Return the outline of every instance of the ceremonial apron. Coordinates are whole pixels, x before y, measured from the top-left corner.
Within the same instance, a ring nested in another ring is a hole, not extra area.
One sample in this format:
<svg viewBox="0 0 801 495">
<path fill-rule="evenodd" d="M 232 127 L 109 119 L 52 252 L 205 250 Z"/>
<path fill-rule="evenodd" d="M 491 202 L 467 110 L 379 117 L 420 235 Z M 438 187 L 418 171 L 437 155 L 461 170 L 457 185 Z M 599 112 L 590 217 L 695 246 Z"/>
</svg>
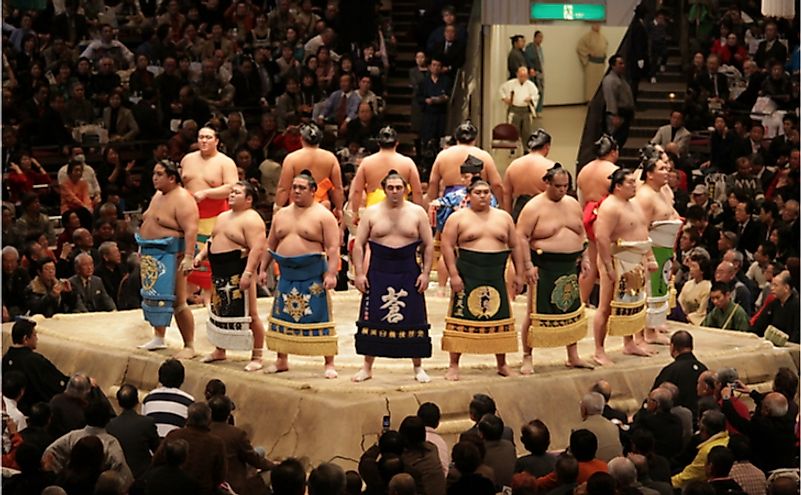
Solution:
<svg viewBox="0 0 801 495">
<path fill-rule="evenodd" d="M 420 241 L 398 248 L 390 248 L 369 240 L 371 256 L 367 277 L 370 289 L 362 296 L 355 340 L 356 352 L 362 355 L 397 358 L 415 358 L 430 357 L 432 349 L 424 295 L 418 292 L 415 285 L 421 271 L 416 258 L 416 254 Z"/>
<path fill-rule="evenodd" d="M 504 276 L 509 250 L 498 252 L 480 252 L 459 248 L 456 266 L 464 284 L 464 291 L 452 294 L 442 342 L 442 350 L 450 352 L 476 354 L 495 354 L 516 352 L 518 348 L 517 338 Z"/>
<path fill-rule="evenodd" d="M 175 301 L 175 292 L 177 261 L 177 255 L 185 250 L 184 239 L 179 237 L 168 237 L 153 239 L 144 239 L 137 233 L 135 238 L 140 250 L 140 262 L 142 307 L 145 320 L 155 327 L 167 327 L 171 323 Z"/>
<path fill-rule="evenodd" d="M 266 341 L 269 349 L 281 353 L 320 356 L 336 355 L 338 351 L 337 340 L 328 291 L 323 287 L 323 277 L 327 270 L 327 262 L 324 254 L 318 253 L 287 257 L 271 252 L 281 271 L 274 297 L 273 308 L 268 319 L 269 325 L 266 334 Z"/>
<path fill-rule="evenodd" d="M 617 276 L 613 290 L 613 298 L 611 304 L 611 312 L 607 324 L 607 333 L 611 336 L 628 336 L 644 329 L 646 321 L 646 279 L 645 258 L 652 247 L 650 240 L 644 241 L 626 241 L 618 240 L 616 244 L 612 244 L 612 257 Z"/>
<path fill-rule="evenodd" d="M 216 199 L 206 198 L 198 204 L 199 219 L 195 253 L 199 252 L 205 247 L 206 243 L 210 237 L 217 220 L 217 216 L 221 213 L 228 210 L 229 208 L 227 199 Z M 204 260 L 198 269 L 191 271 L 187 279 L 188 282 L 196 285 L 205 290 L 209 290 L 212 286 L 211 279 L 211 273 L 209 261 Z"/>
<path fill-rule="evenodd" d="M 578 280 L 579 264 L 583 251 L 571 253 L 553 253 L 540 250 L 531 250 L 532 263 L 538 268 L 538 279 L 529 292 L 531 304 L 531 323 L 529 327 L 527 342 L 530 347 L 555 347 L 573 344 L 585 337 L 587 332 L 587 321 L 584 304 L 580 300 Z"/>
<path fill-rule="evenodd" d="M 649 234 L 652 241 L 652 250 L 658 267 L 657 271 L 651 274 L 648 286 L 647 311 L 647 327 L 655 328 L 666 323 L 669 310 L 676 305 L 676 292 L 673 285 L 672 268 L 672 262 L 676 237 L 683 224 L 682 220 L 653 221 Z"/>
<path fill-rule="evenodd" d="M 253 336 L 250 326 L 252 320 L 249 313 L 248 291 L 243 291 L 239 288 L 240 278 L 247 265 L 247 258 L 242 256 L 242 250 L 238 249 L 220 253 L 212 253 L 210 242 L 208 256 L 211 268 L 212 288 L 213 286 L 211 301 L 208 307 L 208 320 L 206 326 L 208 341 L 217 347 L 229 350 L 251 350 L 253 346 Z"/>
</svg>

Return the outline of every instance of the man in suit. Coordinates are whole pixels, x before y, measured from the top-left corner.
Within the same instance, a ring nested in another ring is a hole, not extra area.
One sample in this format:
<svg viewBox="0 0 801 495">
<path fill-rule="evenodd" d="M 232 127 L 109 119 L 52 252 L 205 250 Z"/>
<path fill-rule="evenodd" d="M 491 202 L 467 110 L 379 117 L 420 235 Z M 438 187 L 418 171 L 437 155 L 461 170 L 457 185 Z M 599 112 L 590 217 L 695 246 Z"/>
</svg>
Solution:
<svg viewBox="0 0 801 495">
<path fill-rule="evenodd" d="M 756 102 L 763 82 L 766 76 L 765 73 L 761 72 L 758 65 L 752 60 L 746 60 L 743 64 L 743 71 L 747 84 L 746 88 L 732 103 L 733 108 L 750 111 Z"/>
<path fill-rule="evenodd" d="M 116 394 L 118 403 L 122 409 L 121 414 L 109 422 L 106 428 L 107 432 L 117 438 L 121 446 L 127 462 L 135 478 L 139 478 L 149 467 L 152 457 L 151 452 L 155 452 L 159 445 L 160 439 L 158 435 L 155 422 L 153 418 L 136 413 L 136 407 L 139 403 L 137 388 L 130 384 L 123 384 Z"/>
<path fill-rule="evenodd" d="M 580 404 L 582 422 L 573 429 L 586 429 L 592 432 L 596 437 L 598 441 L 597 458 L 607 462 L 616 457 L 621 456 L 623 451 L 618 428 L 614 423 L 602 416 L 605 404 L 604 398 L 600 393 L 594 392 L 590 392 L 581 399 Z"/>
<path fill-rule="evenodd" d="M 590 391 L 600 393 L 603 397 L 605 402 L 602 414 L 603 417 L 612 421 L 616 420 L 624 425 L 628 423 L 628 419 L 627 415 L 624 411 L 614 408 L 609 405 L 609 401 L 612 393 L 611 385 L 605 380 L 600 380 L 591 387 Z"/>
<path fill-rule="evenodd" d="M 78 297 L 77 312 L 113 311 L 117 309 L 114 302 L 107 292 L 101 279 L 94 275 L 94 262 L 91 256 L 85 253 L 81 253 L 75 259 L 75 268 L 76 274 L 68 280 L 76 292 Z"/>
<path fill-rule="evenodd" d="M 443 65 L 443 73 L 452 76 L 465 64 L 466 44 L 462 41 L 457 39 L 457 33 L 455 25 L 445 26 L 444 33 L 444 40 L 436 44 L 431 52 L 432 56 L 441 60 Z"/>
<path fill-rule="evenodd" d="M 770 21 L 765 26 L 765 40 L 760 43 L 755 54 L 755 58 L 757 65 L 761 68 L 768 68 L 768 64 L 772 59 L 784 65 L 787 59 L 787 49 L 783 43 L 778 39 L 778 28 L 775 22 Z"/>
<path fill-rule="evenodd" d="M 361 99 L 353 89 L 353 83 L 351 74 L 342 74 L 339 79 L 339 89 L 333 92 L 325 102 L 323 102 L 318 114 L 314 118 L 321 124 L 335 124 L 339 129 L 341 133 L 344 133 L 348 123 L 357 117 L 358 107 Z"/>
<path fill-rule="evenodd" d="M 117 243 L 112 241 L 106 241 L 101 244 L 98 251 L 101 259 L 94 273 L 102 280 L 105 289 L 116 305 L 118 292 L 123 276 L 123 271 L 121 267 L 121 254 Z"/>
<path fill-rule="evenodd" d="M 671 111 L 670 118 L 670 123 L 659 128 L 654 136 L 651 140 L 651 144 L 659 145 L 665 148 L 669 143 L 674 143 L 678 146 L 679 156 L 684 156 L 687 152 L 689 147 L 691 134 L 684 126 L 684 115 L 683 111 L 677 109 Z"/>
<path fill-rule="evenodd" d="M 248 483 L 248 465 L 260 470 L 271 470 L 274 465 L 261 454 L 255 451 L 245 431 L 228 423 L 232 408 L 232 401 L 226 395 L 217 395 L 208 400 L 208 404 L 211 411 L 211 434 L 221 439 L 225 446 L 225 452 L 227 460 L 227 473 L 225 479 L 236 493 L 244 494 L 249 493 L 247 489 Z"/>
<path fill-rule="evenodd" d="M 655 436 L 655 452 L 669 460 L 681 452 L 683 445 L 683 427 L 680 419 L 670 411 L 674 405 L 671 391 L 665 388 L 658 387 L 650 392 L 646 400 L 646 407 L 638 412 L 634 419 L 633 427 L 635 431 L 640 428 L 648 430 Z"/>
<path fill-rule="evenodd" d="M 707 98 L 711 100 L 716 99 L 725 102 L 729 96 L 729 91 L 726 76 L 718 71 L 720 64 L 720 58 L 715 54 L 710 54 L 707 59 L 707 70 L 699 75 L 696 80 L 695 85 L 698 92 L 704 91 Z"/>
<path fill-rule="evenodd" d="M 539 114 L 542 110 L 542 105 L 544 93 L 544 55 L 542 47 L 542 42 L 544 37 L 542 32 L 538 30 L 534 34 L 533 42 L 527 45 L 524 52 L 529 70 L 529 74 L 533 81 L 536 85 L 539 92 L 540 98 L 536 107 L 536 112 Z"/>
<path fill-rule="evenodd" d="M 485 445 L 486 451 L 484 458 L 484 464 L 494 469 L 496 488 L 501 489 L 505 486 L 511 486 L 516 460 L 516 453 L 514 444 L 511 442 L 502 438 L 504 427 L 503 421 L 498 417 L 491 414 L 487 414 L 479 421 L 478 428 Z"/>
<path fill-rule="evenodd" d="M 753 205 L 749 200 L 743 202 L 739 202 L 735 208 L 735 218 L 737 225 L 738 242 L 737 249 L 751 254 L 755 253 L 760 241 L 759 235 L 761 228 L 760 223 L 752 218 L 753 212 Z"/>
</svg>

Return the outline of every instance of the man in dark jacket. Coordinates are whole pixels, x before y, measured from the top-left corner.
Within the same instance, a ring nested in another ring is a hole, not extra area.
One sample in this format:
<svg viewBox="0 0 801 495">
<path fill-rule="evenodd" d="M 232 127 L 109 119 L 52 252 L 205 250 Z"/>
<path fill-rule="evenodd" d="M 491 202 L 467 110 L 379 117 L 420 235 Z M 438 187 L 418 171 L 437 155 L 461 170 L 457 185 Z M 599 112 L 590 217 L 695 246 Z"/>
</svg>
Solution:
<svg viewBox="0 0 801 495">
<path fill-rule="evenodd" d="M 662 383 L 667 381 L 675 384 L 679 389 L 677 404 L 689 408 L 693 413 L 694 422 L 697 418 L 698 412 L 698 398 L 696 388 L 698 376 L 708 368 L 693 355 L 693 338 L 689 332 L 681 330 L 676 332 L 671 336 L 670 347 L 670 352 L 675 361 L 663 368 L 655 379 L 652 390 L 658 387 Z"/>
<path fill-rule="evenodd" d="M 110 421 L 106 428 L 107 432 L 117 438 L 120 443 L 127 462 L 135 478 L 139 478 L 149 467 L 152 457 L 151 452 L 155 452 L 159 445 L 159 439 L 154 418 L 141 415 L 136 412 L 136 407 L 139 403 L 137 388 L 129 384 L 123 384 L 117 392 L 116 397 L 122 411 L 119 416 Z"/>
<path fill-rule="evenodd" d="M 683 445 L 683 431 L 681 422 L 678 417 L 670 412 L 673 405 L 672 395 L 669 390 L 659 387 L 650 392 L 646 402 L 646 409 L 639 412 L 634 419 L 634 430 L 641 428 L 651 431 L 655 438 L 655 453 L 669 459 L 681 452 Z"/>
</svg>

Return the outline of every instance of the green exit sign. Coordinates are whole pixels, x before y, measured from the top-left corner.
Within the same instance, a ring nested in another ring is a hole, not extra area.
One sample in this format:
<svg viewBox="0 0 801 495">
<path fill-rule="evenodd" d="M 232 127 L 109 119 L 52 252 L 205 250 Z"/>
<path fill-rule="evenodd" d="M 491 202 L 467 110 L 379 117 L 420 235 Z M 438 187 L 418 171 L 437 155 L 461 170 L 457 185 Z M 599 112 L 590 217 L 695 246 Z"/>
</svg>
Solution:
<svg viewBox="0 0 801 495">
<path fill-rule="evenodd" d="M 530 15 L 532 21 L 553 20 L 605 21 L 605 5 L 591 4 L 570 4 L 548 3 L 532 3 Z"/>
</svg>

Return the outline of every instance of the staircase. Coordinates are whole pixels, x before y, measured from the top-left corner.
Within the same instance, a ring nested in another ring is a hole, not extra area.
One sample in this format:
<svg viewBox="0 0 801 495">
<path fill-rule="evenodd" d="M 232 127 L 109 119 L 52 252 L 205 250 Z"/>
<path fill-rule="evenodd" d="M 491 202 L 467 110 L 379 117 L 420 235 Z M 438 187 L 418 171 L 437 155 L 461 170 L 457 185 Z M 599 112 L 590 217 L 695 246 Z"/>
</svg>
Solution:
<svg viewBox="0 0 801 495">
<path fill-rule="evenodd" d="M 644 79 L 640 82 L 637 109 L 630 131 L 628 139 L 620 154 L 618 165 L 635 168 L 639 162 L 639 150 L 649 142 L 658 128 L 669 123 L 670 111 L 674 108 L 681 108 L 685 97 L 686 87 L 686 76 L 682 71 L 681 60 L 678 47 L 674 42 L 669 47 L 666 71 L 662 73 L 657 73 L 657 83 L 651 84 L 649 80 Z"/>
</svg>

